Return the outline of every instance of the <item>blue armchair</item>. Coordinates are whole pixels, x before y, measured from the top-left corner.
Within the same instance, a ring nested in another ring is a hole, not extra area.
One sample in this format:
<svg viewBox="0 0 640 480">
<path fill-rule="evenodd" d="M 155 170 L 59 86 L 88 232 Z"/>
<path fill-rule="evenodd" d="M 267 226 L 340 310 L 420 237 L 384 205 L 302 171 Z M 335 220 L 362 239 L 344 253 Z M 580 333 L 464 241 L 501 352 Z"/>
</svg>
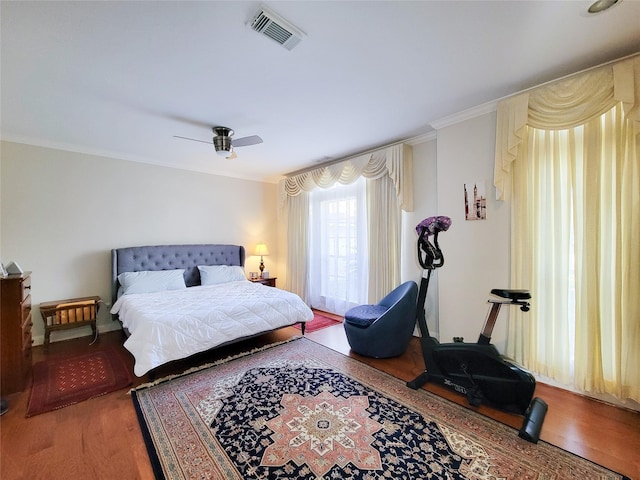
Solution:
<svg viewBox="0 0 640 480">
<path fill-rule="evenodd" d="M 416 322 L 418 286 L 414 281 L 408 281 L 397 287 L 375 305 L 365 305 L 354 307 L 347 311 L 343 323 L 348 341 L 353 351 L 364 356 L 376 358 L 386 358 L 398 356 L 404 353 L 412 336 Z"/>
</svg>

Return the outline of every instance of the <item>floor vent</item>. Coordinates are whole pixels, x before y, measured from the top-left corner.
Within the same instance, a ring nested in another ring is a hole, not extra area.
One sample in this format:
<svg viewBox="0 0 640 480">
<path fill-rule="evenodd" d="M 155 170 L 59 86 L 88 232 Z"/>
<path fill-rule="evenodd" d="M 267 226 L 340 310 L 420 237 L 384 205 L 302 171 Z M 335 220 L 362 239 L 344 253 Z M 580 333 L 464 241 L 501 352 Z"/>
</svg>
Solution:
<svg viewBox="0 0 640 480">
<path fill-rule="evenodd" d="M 275 41 L 288 50 L 292 50 L 295 46 L 299 44 L 305 34 L 300 30 L 262 5 L 251 22 L 250 27 L 257 32 L 262 34 Z"/>
</svg>

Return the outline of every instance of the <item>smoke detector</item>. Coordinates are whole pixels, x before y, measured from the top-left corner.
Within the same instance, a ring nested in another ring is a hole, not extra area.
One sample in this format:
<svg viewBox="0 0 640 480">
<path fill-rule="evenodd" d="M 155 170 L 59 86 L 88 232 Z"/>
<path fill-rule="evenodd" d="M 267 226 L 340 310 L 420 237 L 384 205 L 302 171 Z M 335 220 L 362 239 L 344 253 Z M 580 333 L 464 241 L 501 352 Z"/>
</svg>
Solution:
<svg viewBox="0 0 640 480">
<path fill-rule="evenodd" d="M 251 21 L 250 26 L 253 30 L 275 41 L 288 50 L 292 50 L 295 46 L 299 44 L 302 39 L 305 35 L 301 30 L 285 20 L 268 8 L 261 6 Z"/>
</svg>

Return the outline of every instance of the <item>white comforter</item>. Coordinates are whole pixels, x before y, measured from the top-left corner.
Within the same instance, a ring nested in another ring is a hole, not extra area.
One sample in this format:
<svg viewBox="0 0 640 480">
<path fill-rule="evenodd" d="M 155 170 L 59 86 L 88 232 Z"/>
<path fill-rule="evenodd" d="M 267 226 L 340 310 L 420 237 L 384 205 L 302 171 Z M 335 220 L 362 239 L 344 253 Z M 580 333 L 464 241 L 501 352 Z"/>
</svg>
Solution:
<svg viewBox="0 0 640 480">
<path fill-rule="evenodd" d="M 118 316 L 131 335 L 123 344 L 135 357 L 134 373 L 138 376 L 142 376 L 151 369 L 170 361 L 184 358 L 238 338 L 252 335 L 300 322 L 310 321 L 313 317 L 312 311 L 298 296 L 290 292 L 246 281 L 237 281 L 228 283 L 152 293 L 123 295 L 117 300 L 110 311 Z"/>
</svg>

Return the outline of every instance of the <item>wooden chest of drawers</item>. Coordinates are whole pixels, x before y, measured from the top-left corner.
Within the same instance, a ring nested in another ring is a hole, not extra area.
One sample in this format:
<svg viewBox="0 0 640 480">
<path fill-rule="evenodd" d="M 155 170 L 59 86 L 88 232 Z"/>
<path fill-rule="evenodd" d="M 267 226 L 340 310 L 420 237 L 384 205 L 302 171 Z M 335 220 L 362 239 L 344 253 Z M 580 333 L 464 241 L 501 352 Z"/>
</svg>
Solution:
<svg viewBox="0 0 640 480">
<path fill-rule="evenodd" d="M 31 286 L 31 271 L 18 275 L 11 275 L 0 279 L 1 291 L 0 342 L 0 394 L 4 396 L 16 392 L 24 390 L 30 378 L 32 369 L 32 343 Z"/>
</svg>

